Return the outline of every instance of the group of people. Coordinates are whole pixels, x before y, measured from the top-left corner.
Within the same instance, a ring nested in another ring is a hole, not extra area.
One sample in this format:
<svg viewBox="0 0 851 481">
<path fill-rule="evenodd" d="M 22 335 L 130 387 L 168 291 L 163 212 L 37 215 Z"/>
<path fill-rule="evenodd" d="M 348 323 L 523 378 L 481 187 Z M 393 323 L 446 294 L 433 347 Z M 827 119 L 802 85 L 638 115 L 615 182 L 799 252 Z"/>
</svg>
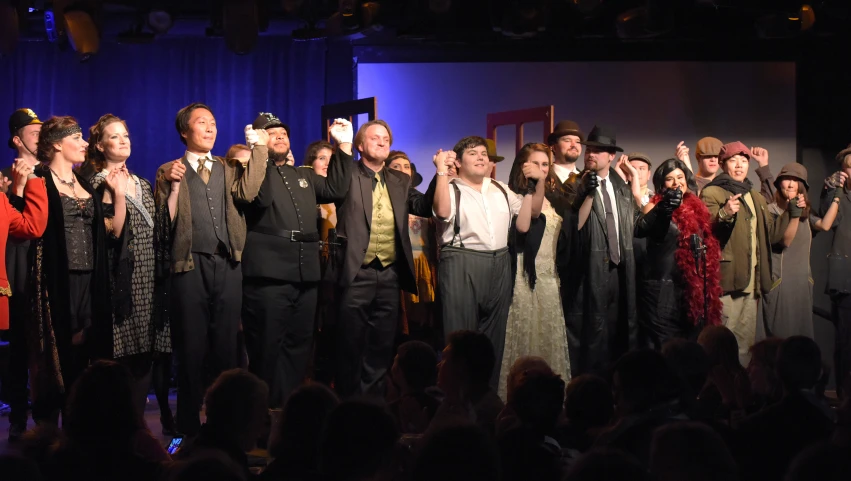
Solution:
<svg viewBox="0 0 851 481">
<path fill-rule="evenodd" d="M 750 347 L 763 336 L 812 336 L 810 250 L 813 231 L 835 229 L 828 286 L 837 309 L 837 379 L 851 372 L 851 302 L 847 260 L 851 222 L 841 217 L 850 207 L 851 147 L 839 153 L 840 171 L 825 180 L 818 217 L 810 204 L 806 168 L 791 162 L 773 178 L 765 149 L 708 137 L 697 141 L 695 170 L 685 143 L 655 168 L 649 155 L 623 152 L 612 129 L 596 125 L 587 136 L 574 121 L 560 121 L 545 143 L 527 143 L 516 155 L 507 184 L 491 179 L 497 157 L 492 140 L 465 136 L 450 150 L 438 150 L 432 159 L 437 173 L 423 193 L 416 188 L 424 181 L 407 153 L 392 150 L 391 126 L 381 120 L 368 121 L 355 132 L 349 120 L 335 119 L 327 130 L 333 142 L 319 141 L 308 146 L 304 167 L 294 166 L 288 126 L 272 113 L 262 113 L 244 129 L 246 144 L 232 146 L 225 158 L 213 155 L 218 130 L 212 107 L 194 102 L 176 113 L 176 131 L 186 148 L 182 156 L 159 167 L 154 186 L 127 167 L 132 148 L 127 122 L 109 113 L 99 119 L 86 138 L 73 117 L 53 117 L 43 123 L 31 109 L 18 110 L 9 118 L 10 144 L 18 156 L 3 180 L 5 221 L 0 218 L 0 242 L 6 241 L 8 283 L 0 286 L 0 329 L 9 329 L 12 362 L 5 387 L 11 406 L 12 438 L 25 430 L 28 375 L 35 420 L 57 422 L 68 388 L 93 359 L 113 358 L 131 368 L 140 410 L 153 380 L 165 430 L 195 437 L 201 428 L 199 413 L 209 376 L 242 365 L 242 338 L 249 369 L 269 386 L 269 408 L 279 408 L 311 371 L 343 397 L 384 392 L 400 331 L 442 347 L 440 332 L 477 331 L 490 339 L 496 357 L 488 388 L 505 398 L 508 370 L 519 356 L 538 355 L 562 378 L 605 371 L 626 352 L 643 346 L 658 349 L 671 338 L 696 339 L 702 327 L 723 324 L 736 335 L 742 364 L 747 364 Z M 167 399 L 172 349 L 176 356 L 178 392 L 177 421 L 173 421 Z M 762 190 L 756 190 L 747 178 L 751 161 L 756 161 Z M 576 167 L 584 148 L 584 169 Z M 450 344 L 442 357 L 451 360 Z"/>
</svg>

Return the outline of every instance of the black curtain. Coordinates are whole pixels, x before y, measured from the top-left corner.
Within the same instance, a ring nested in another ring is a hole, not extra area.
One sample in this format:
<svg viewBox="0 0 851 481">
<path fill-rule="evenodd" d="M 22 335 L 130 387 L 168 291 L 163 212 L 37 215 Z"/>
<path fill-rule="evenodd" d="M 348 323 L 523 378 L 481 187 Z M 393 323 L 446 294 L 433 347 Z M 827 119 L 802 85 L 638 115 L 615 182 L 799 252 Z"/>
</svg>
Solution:
<svg viewBox="0 0 851 481">
<path fill-rule="evenodd" d="M 103 114 L 112 113 L 127 121 L 132 140 L 132 154 L 127 165 L 135 172 L 152 180 L 159 165 L 183 156 L 184 148 L 174 127 L 176 111 L 195 101 L 207 103 L 217 118 L 218 134 L 213 154 L 223 156 L 231 144 L 244 142 L 243 130 L 261 111 L 274 113 L 290 126 L 292 147 L 297 164 L 301 163 L 307 143 L 319 140 L 320 108 L 325 99 L 325 67 L 326 45 L 325 40 L 297 41 L 280 37 L 261 37 L 253 53 L 242 56 L 230 53 L 221 38 L 182 38 L 158 39 L 150 44 L 121 44 L 103 41 L 98 54 L 81 64 L 73 51 L 60 51 L 57 45 L 47 42 L 21 42 L 12 56 L 0 58 L 0 117 L 3 121 L 3 142 L 7 137 L 6 119 L 16 108 L 32 108 L 43 121 L 53 115 L 72 115 L 78 119 L 85 132 Z M 10 150 L 0 166 L 9 165 L 15 153 Z"/>
</svg>

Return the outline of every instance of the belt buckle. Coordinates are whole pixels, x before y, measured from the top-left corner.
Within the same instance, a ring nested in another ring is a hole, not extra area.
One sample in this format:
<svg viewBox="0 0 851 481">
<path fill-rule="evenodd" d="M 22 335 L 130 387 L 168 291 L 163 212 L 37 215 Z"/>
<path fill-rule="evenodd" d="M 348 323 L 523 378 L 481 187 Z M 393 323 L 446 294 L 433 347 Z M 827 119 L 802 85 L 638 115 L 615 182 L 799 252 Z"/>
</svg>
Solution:
<svg viewBox="0 0 851 481">
<path fill-rule="evenodd" d="M 290 240 L 292 242 L 297 242 L 297 240 L 295 238 L 296 234 L 301 234 L 301 231 L 291 231 Z"/>
</svg>

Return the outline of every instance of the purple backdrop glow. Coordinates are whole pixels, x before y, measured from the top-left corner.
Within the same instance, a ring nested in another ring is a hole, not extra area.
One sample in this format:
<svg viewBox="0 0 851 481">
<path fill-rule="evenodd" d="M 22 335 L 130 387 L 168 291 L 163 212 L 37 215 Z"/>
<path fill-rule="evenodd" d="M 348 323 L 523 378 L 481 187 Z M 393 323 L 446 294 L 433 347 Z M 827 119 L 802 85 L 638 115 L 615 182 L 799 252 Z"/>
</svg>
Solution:
<svg viewBox="0 0 851 481">
<path fill-rule="evenodd" d="M 694 153 L 696 141 L 703 136 L 712 135 L 725 141 L 740 140 L 751 146 L 758 145 L 769 149 L 771 168 L 776 174 L 784 163 L 796 161 L 795 64 L 790 62 L 750 63 L 639 62 L 555 63 L 397 63 L 393 64 L 363 63 L 358 65 L 358 97 L 378 97 L 378 114 L 393 128 L 394 148 L 406 151 L 414 160 L 427 182 L 435 173 L 431 158 L 438 148 L 451 149 L 460 138 L 469 135 L 485 135 L 487 113 L 547 105 L 555 105 L 555 122 L 565 119 L 576 120 L 587 135 L 596 122 L 616 128 L 618 142 L 627 152 L 638 151 L 649 154 L 656 165 L 662 160 L 672 157 L 677 143 L 683 139 Z M 497 152 L 507 159 L 497 167 L 497 178 L 506 182 L 514 156 L 515 135 L 513 127 L 504 127 L 497 130 Z M 525 126 L 525 141 L 539 141 L 543 138 L 541 123 Z"/>
</svg>

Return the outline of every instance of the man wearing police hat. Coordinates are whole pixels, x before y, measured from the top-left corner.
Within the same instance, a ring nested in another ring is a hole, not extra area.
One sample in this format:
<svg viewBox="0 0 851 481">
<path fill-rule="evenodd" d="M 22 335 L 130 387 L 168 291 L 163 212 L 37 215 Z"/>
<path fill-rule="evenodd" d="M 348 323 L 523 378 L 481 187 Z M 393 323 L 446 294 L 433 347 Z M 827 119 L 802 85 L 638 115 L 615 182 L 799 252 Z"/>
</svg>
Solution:
<svg viewBox="0 0 851 481">
<path fill-rule="evenodd" d="M 247 235 L 245 250 L 242 258 L 243 290 L 242 322 L 249 359 L 249 369 L 268 384 L 270 389 L 269 404 L 273 409 L 281 407 L 289 395 L 301 382 L 305 376 L 312 351 L 315 315 L 320 277 L 320 237 L 315 215 L 317 204 L 331 203 L 343 199 L 348 191 L 353 163 L 333 156 L 329 164 L 327 177 L 320 176 L 311 169 L 299 169 L 288 164 L 286 160 L 290 147 L 287 127 L 274 115 L 262 112 L 251 126 L 257 130 L 265 130 L 269 135 L 266 174 L 256 199 L 246 210 Z M 351 155 L 353 130 L 350 122 L 338 118 L 329 129 L 331 136 L 344 152 Z M 248 130 L 247 139 L 254 133 Z"/>
<path fill-rule="evenodd" d="M 9 344 L 9 363 L 6 376 L 2 383 L 4 399 L 10 406 L 9 423 L 9 441 L 17 441 L 25 433 L 27 422 L 28 356 L 24 322 L 29 310 L 27 291 L 29 266 L 28 261 L 29 240 L 19 239 L 10 235 L 6 247 L 6 259 L 7 273 L 12 295 L 9 299 L 10 327 L 7 337 Z M 16 151 L 15 165 L 32 168 L 39 163 L 36 157 L 37 144 L 42 122 L 32 109 L 17 109 L 9 118 L 9 147 Z M 19 211 L 23 211 L 24 205 L 23 196 L 27 176 L 18 176 L 23 182 L 12 186 L 12 167 L 3 170 L 0 179 L 0 187 L 8 194 L 10 203 Z"/>
</svg>

